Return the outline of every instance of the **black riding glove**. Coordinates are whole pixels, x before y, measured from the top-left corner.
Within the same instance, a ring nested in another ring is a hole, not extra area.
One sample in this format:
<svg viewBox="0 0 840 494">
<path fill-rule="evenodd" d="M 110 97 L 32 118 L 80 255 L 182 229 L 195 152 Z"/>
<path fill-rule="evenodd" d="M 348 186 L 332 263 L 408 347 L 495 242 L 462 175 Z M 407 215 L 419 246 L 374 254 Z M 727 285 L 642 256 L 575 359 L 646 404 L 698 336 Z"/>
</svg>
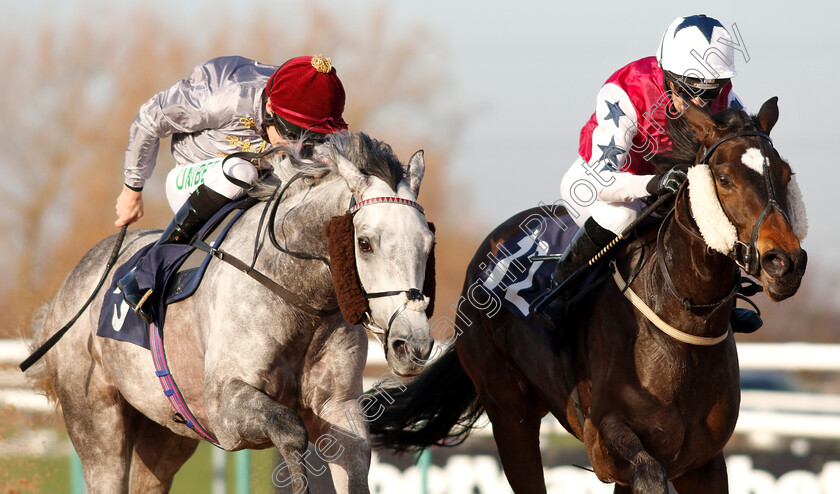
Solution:
<svg viewBox="0 0 840 494">
<path fill-rule="evenodd" d="M 671 169 L 664 173 L 653 177 L 646 186 L 646 191 L 652 195 L 662 195 L 670 192 L 675 194 L 682 184 L 687 179 L 687 175 L 683 170 L 675 169 Z"/>
</svg>

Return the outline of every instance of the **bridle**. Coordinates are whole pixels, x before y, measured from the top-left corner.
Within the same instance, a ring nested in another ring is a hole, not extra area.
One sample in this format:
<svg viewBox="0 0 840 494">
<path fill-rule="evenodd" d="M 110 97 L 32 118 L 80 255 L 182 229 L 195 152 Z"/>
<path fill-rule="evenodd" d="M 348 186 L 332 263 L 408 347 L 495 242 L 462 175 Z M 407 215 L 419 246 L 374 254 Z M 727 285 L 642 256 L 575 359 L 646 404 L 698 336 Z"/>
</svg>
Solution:
<svg viewBox="0 0 840 494">
<path fill-rule="evenodd" d="M 711 167 L 708 161 L 720 144 L 729 140 L 740 137 L 759 137 L 759 147 L 763 160 L 762 172 L 768 196 L 767 205 L 755 224 L 748 244 L 736 239 L 735 247 L 728 255 L 738 267 L 755 277 L 760 276 L 760 266 L 756 243 L 760 226 L 774 207 L 789 221 L 788 217 L 778 203 L 770 175 L 770 161 L 765 150 L 764 139 L 773 144 L 768 135 L 757 130 L 732 133 L 719 139 L 706 149 L 697 163 Z M 667 214 L 659 228 L 656 244 L 658 264 L 667 288 L 682 304 L 685 309 L 690 311 L 701 310 L 708 311 L 707 320 L 736 295 L 756 307 L 750 300 L 737 294 L 741 290 L 754 293 L 758 284 L 747 279 L 748 286 L 742 288 L 741 281 L 736 271 L 733 286 L 721 300 L 710 304 L 696 304 L 678 290 L 670 274 L 662 248 L 664 231 L 669 220 L 673 220 L 683 231 L 705 244 L 705 240 L 680 222 L 675 213 L 676 205 L 686 187 L 685 185 L 678 191 L 674 209 Z M 660 320 L 643 302 L 633 300 L 633 293 L 628 288 L 630 283 L 625 283 L 619 275 L 616 279 L 617 283 L 628 298 L 660 329 L 674 338 L 689 344 L 708 346 L 717 344 L 726 339 L 729 330 L 716 338 L 697 337 L 674 328 Z M 618 275 L 618 270 L 614 267 L 614 275 Z"/>
<path fill-rule="evenodd" d="M 770 174 L 770 160 L 765 150 L 764 140 L 772 145 L 772 141 L 768 135 L 757 130 L 738 132 L 722 137 L 706 149 L 698 164 L 708 165 L 708 160 L 720 144 L 734 138 L 743 137 L 758 137 L 759 149 L 763 159 L 762 172 L 768 197 L 768 202 L 755 224 L 748 243 L 736 240 L 735 247 L 729 255 L 736 263 L 742 269 L 753 277 L 760 277 L 760 261 L 756 244 L 760 228 L 769 213 L 774 209 L 781 213 L 785 220 L 790 222 L 788 216 L 781 207 L 777 200 Z"/>
<path fill-rule="evenodd" d="M 360 322 L 366 329 L 378 337 L 384 336 L 385 340 L 383 343 L 387 353 L 387 340 L 391 327 L 396 319 L 403 311 L 407 309 L 410 302 L 415 301 L 421 301 L 425 298 L 420 288 L 411 288 L 403 290 L 392 290 L 376 292 L 367 292 L 359 280 L 359 283 L 365 300 L 406 294 L 407 299 L 391 316 L 385 328 L 383 328 L 375 322 L 369 310 L 365 314 L 365 319 Z M 352 196 L 348 214 L 354 215 L 363 207 L 374 204 L 392 204 L 412 207 L 416 209 L 425 216 L 424 208 L 418 203 L 414 201 L 402 198 L 390 196 L 382 196 L 370 198 L 359 202 Z"/>
</svg>

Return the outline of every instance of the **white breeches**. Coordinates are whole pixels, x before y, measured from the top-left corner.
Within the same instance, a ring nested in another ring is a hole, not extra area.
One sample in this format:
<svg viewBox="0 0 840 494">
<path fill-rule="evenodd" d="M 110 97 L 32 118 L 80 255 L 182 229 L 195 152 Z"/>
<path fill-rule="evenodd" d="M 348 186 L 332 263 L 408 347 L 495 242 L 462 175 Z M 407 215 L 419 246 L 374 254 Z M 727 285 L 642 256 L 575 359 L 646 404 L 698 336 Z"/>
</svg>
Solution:
<svg viewBox="0 0 840 494">
<path fill-rule="evenodd" d="M 560 188 L 561 202 L 577 225 L 582 226 L 587 219 L 591 217 L 601 226 L 616 234 L 620 233 L 636 219 L 645 205 L 644 201 L 632 197 L 645 196 L 644 185 L 650 177 L 604 171 L 598 173 L 582 159 L 578 158 L 571 166 L 562 179 Z M 604 196 L 619 200 L 602 200 Z"/>
<path fill-rule="evenodd" d="M 169 172 L 166 179 L 166 195 L 173 212 L 177 212 L 194 190 L 203 183 L 209 188 L 230 199 L 236 199 L 245 195 L 245 190 L 228 180 L 224 175 L 222 167 L 223 158 L 217 158 L 193 164 L 178 166 Z M 224 163 L 224 172 L 239 180 L 250 184 L 257 178 L 258 172 L 255 166 L 248 161 L 238 158 L 231 158 Z"/>
</svg>

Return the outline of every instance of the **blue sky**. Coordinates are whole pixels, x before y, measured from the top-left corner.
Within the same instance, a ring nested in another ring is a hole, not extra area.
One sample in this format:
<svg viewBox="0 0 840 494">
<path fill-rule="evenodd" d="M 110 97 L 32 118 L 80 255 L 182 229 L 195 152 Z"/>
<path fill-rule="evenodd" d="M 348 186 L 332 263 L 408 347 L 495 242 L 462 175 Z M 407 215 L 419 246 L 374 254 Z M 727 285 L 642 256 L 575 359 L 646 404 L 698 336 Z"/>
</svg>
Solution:
<svg viewBox="0 0 840 494">
<path fill-rule="evenodd" d="M 550 203 L 555 201 L 560 178 L 576 156 L 579 129 L 593 112 L 596 93 L 608 75 L 631 60 L 654 54 L 663 31 L 677 17 L 703 12 L 718 19 L 728 28 L 736 23 L 745 43 L 749 61 L 739 54 L 738 75 L 733 81 L 734 89 L 751 111 L 757 111 L 766 99 L 779 95 L 780 119 L 772 134 L 776 147 L 796 171 L 809 212 L 810 232 L 805 244 L 813 263 L 840 268 L 834 247 L 840 240 L 833 197 L 836 193 L 832 146 L 836 142 L 839 106 L 832 90 L 837 79 L 840 30 L 836 27 L 839 5 L 825 2 L 813 9 L 799 2 L 752 2 L 708 1 L 685 7 L 688 2 L 625 2 L 607 5 L 603 2 L 573 2 L 572 6 L 546 1 L 460 3 L 433 1 L 399 3 L 395 11 L 404 20 L 425 19 L 452 46 L 458 93 L 478 110 L 465 132 L 451 170 L 458 183 L 477 177 L 470 191 L 470 201 L 485 221 L 494 224 L 540 200 Z"/>
<path fill-rule="evenodd" d="M 613 71 L 632 60 L 653 54 L 663 31 L 675 17 L 702 12 L 717 18 L 727 27 L 737 24 L 751 59 L 739 58 L 735 90 L 753 112 L 770 96 L 779 96 L 780 120 L 773 132 L 775 144 L 797 174 L 809 212 L 810 234 L 805 243 L 812 262 L 840 270 L 840 260 L 833 255 L 834 245 L 840 241 L 840 230 L 833 219 L 836 207 L 831 198 L 836 194 L 833 160 L 839 106 L 833 92 L 838 73 L 836 54 L 840 48 L 840 31 L 836 26 L 840 6 L 830 2 L 808 9 L 800 2 L 708 1 L 687 6 L 688 2 L 575 2 L 571 5 L 548 0 L 461 2 L 438 0 L 391 2 L 364 0 L 350 3 L 333 0 L 318 3 L 345 12 L 349 21 L 373 8 L 390 8 L 393 33 L 407 26 L 425 25 L 435 40 L 448 47 L 453 78 L 447 98 L 469 113 L 452 162 L 448 163 L 448 177 L 467 193 L 464 199 L 486 230 L 521 209 L 556 200 L 560 178 L 575 158 L 579 129 L 592 113 L 598 88 Z M 116 5 L 103 2 L 53 2 L 34 0 L 23 5 L 17 1 L 1 26 L 37 24 L 41 12 L 49 10 L 51 19 L 85 10 L 107 22 L 107 12 Z M 204 4 L 196 0 L 177 3 L 149 0 L 142 4 L 172 19 L 186 18 L 190 11 Z M 258 2 L 258 9 L 273 5 L 293 19 L 300 2 Z M 235 9 L 246 9 L 252 2 L 235 2 Z"/>
</svg>

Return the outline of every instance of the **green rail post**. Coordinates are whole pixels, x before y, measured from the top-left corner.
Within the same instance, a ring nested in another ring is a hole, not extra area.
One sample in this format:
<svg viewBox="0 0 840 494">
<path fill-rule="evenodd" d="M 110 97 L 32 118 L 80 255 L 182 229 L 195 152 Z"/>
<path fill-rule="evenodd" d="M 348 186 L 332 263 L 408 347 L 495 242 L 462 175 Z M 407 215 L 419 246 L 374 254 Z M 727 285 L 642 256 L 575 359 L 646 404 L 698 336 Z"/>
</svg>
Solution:
<svg viewBox="0 0 840 494">
<path fill-rule="evenodd" d="M 418 467 L 420 471 L 421 485 L 421 494 L 428 494 L 428 471 L 432 461 L 432 456 L 431 449 L 427 448 L 420 453 L 417 462 Z"/>
<path fill-rule="evenodd" d="M 235 452 L 235 467 L 236 489 L 236 494 L 250 494 L 250 451 L 246 449 Z"/>
<path fill-rule="evenodd" d="M 69 457 L 70 467 L 71 494 L 86 494 L 86 489 L 83 472 L 80 460 L 74 448 L 71 445 L 70 459 Z"/>
</svg>

